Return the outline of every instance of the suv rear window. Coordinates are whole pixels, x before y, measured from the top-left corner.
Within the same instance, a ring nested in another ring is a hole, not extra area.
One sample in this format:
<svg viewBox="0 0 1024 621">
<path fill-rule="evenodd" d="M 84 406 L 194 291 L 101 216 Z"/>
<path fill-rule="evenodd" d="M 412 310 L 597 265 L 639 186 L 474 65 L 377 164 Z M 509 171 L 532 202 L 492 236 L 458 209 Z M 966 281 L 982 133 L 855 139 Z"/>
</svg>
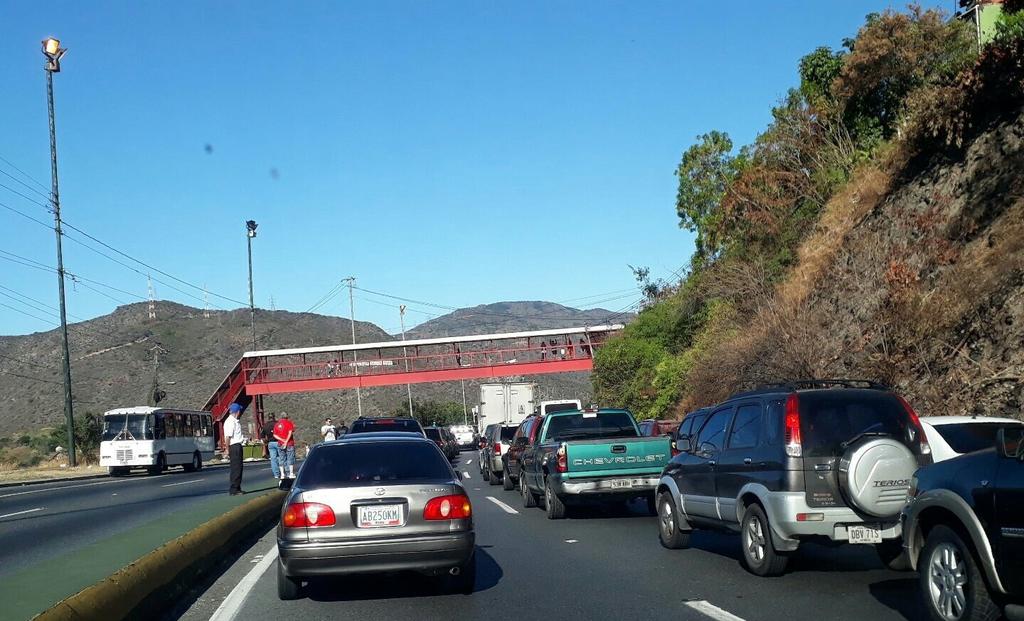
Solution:
<svg viewBox="0 0 1024 621">
<path fill-rule="evenodd" d="M 417 421 L 409 419 L 357 419 L 352 425 L 348 433 L 351 434 L 357 433 L 378 432 L 407 432 L 420 433 L 424 432 Z"/>
<path fill-rule="evenodd" d="M 958 453 L 969 453 L 994 447 L 998 430 L 1002 428 L 1014 427 L 1013 423 L 955 423 L 949 424 L 934 425 L 933 427 L 952 449 Z"/>
<path fill-rule="evenodd" d="M 799 392 L 800 424 L 804 457 L 821 457 L 840 456 L 844 451 L 843 444 L 852 440 L 861 434 L 882 434 L 895 438 L 914 450 L 909 441 L 908 432 L 909 418 L 901 403 L 894 395 L 885 392 L 866 390 L 833 390 Z"/>
<path fill-rule="evenodd" d="M 503 441 L 510 441 L 513 437 L 517 429 L 516 427 L 502 427 L 501 430 L 500 439 Z"/>
<path fill-rule="evenodd" d="M 595 415 L 581 412 L 573 414 L 561 414 L 550 418 L 550 422 L 547 427 L 545 441 L 555 441 L 615 437 L 639 437 L 636 426 L 630 414 L 623 412 L 602 412 Z"/>
<path fill-rule="evenodd" d="M 321 446 L 312 451 L 300 472 L 300 477 L 296 484 L 303 489 L 314 489 L 328 487 L 345 487 L 365 485 L 381 482 L 393 482 L 435 480 L 445 480 L 452 477 L 451 469 L 434 445 L 421 441 L 408 442 L 362 442 L 340 445 Z"/>
<path fill-rule="evenodd" d="M 427 438 L 432 439 L 430 440 L 438 441 L 442 439 L 441 433 L 439 429 L 435 428 L 426 428 L 424 431 Z"/>
</svg>

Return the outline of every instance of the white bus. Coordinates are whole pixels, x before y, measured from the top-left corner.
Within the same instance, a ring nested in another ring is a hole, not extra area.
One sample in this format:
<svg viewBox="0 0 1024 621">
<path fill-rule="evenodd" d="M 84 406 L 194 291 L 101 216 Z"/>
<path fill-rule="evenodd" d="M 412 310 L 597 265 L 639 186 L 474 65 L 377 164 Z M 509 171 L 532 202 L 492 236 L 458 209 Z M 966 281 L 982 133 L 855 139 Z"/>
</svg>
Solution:
<svg viewBox="0 0 1024 621">
<path fill-rule="evenodd" d="M 151 474 L 159 474 L 171 466 L 181 465 L 186 473 L 201 469 L 203 462 L 213 458 L 215 447 L 214 426 L 212 416 L 209 412 L 139 406 L 114 409 L 104 413 L 102 439 L 100 449 L 100 466 L 107 467 L 110 476 L 123 476 L 133 468 L 144 468 Z"/>
</svg>

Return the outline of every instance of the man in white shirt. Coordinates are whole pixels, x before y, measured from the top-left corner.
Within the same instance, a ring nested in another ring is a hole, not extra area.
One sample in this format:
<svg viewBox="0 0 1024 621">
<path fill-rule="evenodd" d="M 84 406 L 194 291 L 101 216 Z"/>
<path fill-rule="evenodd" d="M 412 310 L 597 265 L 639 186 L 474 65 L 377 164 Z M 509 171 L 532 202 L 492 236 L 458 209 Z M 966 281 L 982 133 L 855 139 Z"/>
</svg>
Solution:
<svg viewBox="0 0 1024 621">
<path fill-rule="evenodd" d="M 336 429 L 332 422 L 332 419 L 328 417 L 325 422 L 321 429 L 321 435 L 324 441 L 327 442 L 332 441 L 336 439 Z"/>
<path fill-rule="evenodd" d="M 243 409 L 238 403 L 232 403 L 229 407 L 229 415 L 223 423 L 223 432 L 225 441 L 228 445 L 230 466 L 230 481 L 229 494 L 233 496 L 243 494 L 241 487 L 243 464 L 243 447 L 244 437 L 239 419 Z"/>
</svg>

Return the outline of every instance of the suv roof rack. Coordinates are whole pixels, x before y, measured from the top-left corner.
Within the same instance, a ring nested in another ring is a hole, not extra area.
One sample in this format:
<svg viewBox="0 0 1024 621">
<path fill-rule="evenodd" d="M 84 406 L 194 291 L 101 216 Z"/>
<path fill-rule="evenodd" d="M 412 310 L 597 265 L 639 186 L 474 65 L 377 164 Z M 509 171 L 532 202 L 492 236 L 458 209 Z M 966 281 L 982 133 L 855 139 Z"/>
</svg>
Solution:
<svg viewBox="0 0 1024 621">
<path fill-rule="evenodd" d="M 762 394 L 789 391 L 832 388 L 849 388 L 887 391 L 892 389 L 888 386 L 874 380 L 837 378 L 838 379 L 818 379 L 796 380 L 766 384 L 759 386 L 753 390 L 737 393 L 729 397 L 729 400 Z"/>
</svg>

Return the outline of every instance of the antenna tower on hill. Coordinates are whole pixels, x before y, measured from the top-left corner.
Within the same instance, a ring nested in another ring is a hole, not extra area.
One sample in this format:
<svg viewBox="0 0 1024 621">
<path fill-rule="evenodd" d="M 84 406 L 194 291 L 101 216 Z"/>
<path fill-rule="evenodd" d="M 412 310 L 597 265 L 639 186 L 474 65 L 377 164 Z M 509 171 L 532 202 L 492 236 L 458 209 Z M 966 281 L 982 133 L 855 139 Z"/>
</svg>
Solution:
<svg viewBox="0 0 1024 621">
<path fill-rule="evenodd" d="M 155 304 L 155 293 L 151 278 L 147 275 L 148 292 L 148 296 L 149 300 L 148 305 L 148 319 L 156 319 Z"/>
</svg>

